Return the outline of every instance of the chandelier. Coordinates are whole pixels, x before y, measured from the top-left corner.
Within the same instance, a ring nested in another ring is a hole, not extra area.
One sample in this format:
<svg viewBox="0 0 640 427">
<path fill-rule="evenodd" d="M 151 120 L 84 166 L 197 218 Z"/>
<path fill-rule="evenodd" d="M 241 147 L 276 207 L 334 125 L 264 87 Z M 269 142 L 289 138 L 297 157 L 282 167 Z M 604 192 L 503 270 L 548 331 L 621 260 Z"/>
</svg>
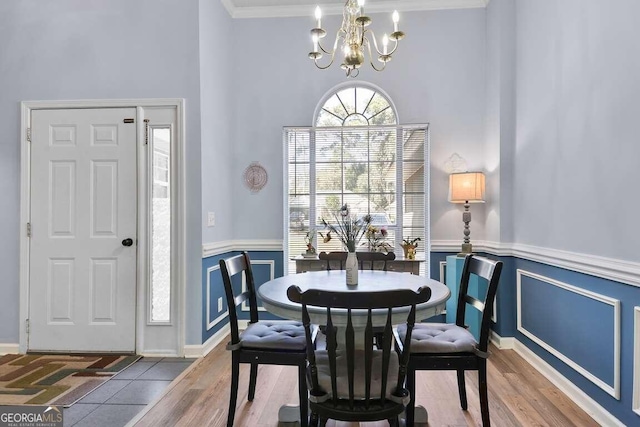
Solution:
<svg viewBox="0 0 640 427">
<path fill-rule="evenodd" d="M 315 10 L 315 17 L 318 25 L 311 30 L 313 45 L 313 51 L 308 54 L 319 69 L 326 69 L 333 64 L 337 53 L 340 49 L 344 56 L 340 67 L 345 70 L 348 77 L 357 77 L 359 70 L 365 60 L 365 53 L 367 53 L 371 66 L 377 71 L 382 71 L 390 60 L 397 48 L 398 42 L 406 35 L 398 29 L 399 15 L 397 11 L 392 13 L 393 31 L 390 35 L 384 34 L 382 38 L 382 52 L 378 47 L 375 35 L 372 30 L 367 28 L 373 20 L 364 14 L 364 6 L 365 0 L 347 0 L 344 7 L 342 24 L 336 35 L 332 50 L 327 50 L 322 46 L 321 41 L 327 34 L 321 25 L 322 12 L 318 5 Z M 331 58 L 325 65 L 320 64 L 319 60 L 326 54 Z M 375 52 L 381 65 L 377 66 L 374 62 L 372 52 L 372 44 Z M 389 50 L 389 41 L 393 41 L 393 46 Z"/>
</svg>

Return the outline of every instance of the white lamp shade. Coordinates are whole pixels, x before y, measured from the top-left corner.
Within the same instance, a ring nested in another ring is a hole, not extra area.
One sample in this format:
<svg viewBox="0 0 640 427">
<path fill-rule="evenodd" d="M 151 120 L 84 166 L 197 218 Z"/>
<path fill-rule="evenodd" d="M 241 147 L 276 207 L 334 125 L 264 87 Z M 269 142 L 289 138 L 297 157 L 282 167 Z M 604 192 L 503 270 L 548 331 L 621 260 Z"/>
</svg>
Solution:
<svg viewBox="0 0 640 427">
<path fill-rule="evenodd" d="M 481 172 L 465 172 L 461 173 L 454 173 L 450 175 L 449 184 L 449 201 L 453 203 L 477 203 L 485 201 L 485 175 Z"/>
</svg>

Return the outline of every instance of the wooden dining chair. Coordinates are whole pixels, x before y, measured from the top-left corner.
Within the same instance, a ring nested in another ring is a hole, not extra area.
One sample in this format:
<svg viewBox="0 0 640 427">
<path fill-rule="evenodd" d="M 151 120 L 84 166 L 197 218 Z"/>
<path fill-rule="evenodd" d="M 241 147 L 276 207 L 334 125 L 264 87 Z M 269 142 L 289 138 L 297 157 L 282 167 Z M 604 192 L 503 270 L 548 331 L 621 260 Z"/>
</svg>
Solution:
<svg viewBox="0 0 640 427">
<path fill-rule="evenodd" d="M 239 364 L 244 363 L 250 364 L 250 375 L 248 400 L 253 402 L 259 364 L 297 366 L 300 404 L 300 414 L 301 426 L 307 426 L 308 418 L 307 391 L 305 372 L 306 368 L 305 332 L 301 323 L 293 321 L 259 321 L 254 278 L 248 252 L 242 254 L 226 259 L 221 259 L 219 263 L 224 285 L 228 308 L 231 331 L 231 339 L 226 348 L 232 352 L 232 367 L 230 396 L 227 427 L 233 426 L 236 407 L 239 378 Z M 250 318 L 248 327 L 241 333 L 238 324 L 237 307 L 247 300 L 249 304 Z M 244 272 L 247 290 L 236 296 L 234 290 L 234 277 L 237 288 Z"/>
<path fill-rule="evenodd" d="M 455 324 L 422 323 L 415 326 L 413 332 L 410 357 L 407 376 L 407 386 L 412 400 L 407 409 L 407 426 L 413 426 L 415 405 L 415 372 L 419 370 L 456 370 L 461 406 L 463 410 L 468 410 L 465 382 L 465 370 L 477 370 L 479 379 L 479 394 L 482 423 L 484 427 L 490 427 L 487 385 L 487 366 L 486 361 L 489 356 L 488 346 L 493 305 L 503 264 L 500 262 L 477 256 L 467 255 L 464 264 L 460 285 Z M 472 309 L 480 311 L 482 318 L 478 342 L 466 328 L 464 322 L 467 305 Z M 483 302 L 468 294 L 471 273 L 488 281 L 488 289 Z M 404 325 L 397 328 L 400 339 L 406 335 Z"/>
<path fill-rule="evenodd" d="M 391 252 L 386 253 L 380 252 L 356 252 L 357 257 L 359 264 L 359 269 L 364 270 L 367 266 L 369 270 L 380 270 L 380 265 L 383 271 L 387 271 L 387 263 L 396 259 L 395 253 Z"/>
<path fill-rule="evenodd" d="M 332 252 L 320 252 L 317 257 L 321 260 L 326 261 L 326 270 L 334 270 L 332 269 L 344 270 L 348 252 L 338 251 Z M 338 266 L 338 268 L 334 267 Z"/>
<path fill-rule="evenodd" d="M 287 295 L 289 299 L 302 305 L 302 317 L 307 343 L 309 402 L 311 413 L 310 426 L 324 425 L 328 419 L 353 422 L 388 420 L 390 426 L 399 426 L 399 417 L 410 400 L 408 392 L 405 388 L 405 374 L 410 350 L 412 330 L 414 325 L 416 305 L 427 301 L 431 295 L 431 289 L 427 287 L 421 288 L 416 292 L 407 289 L 373 292 L 346 292 L 312 289 L 302 292 L 300 288 L 294 285 L 288 288 Z M 313 348 L 314 331 L 311 327 L 308 306 L 326 308 L 326 347 Z M 392 310 L 399 307 L 406 309 L 402 313 L 406 315 L 405 336 L 397 352 L 392 350 L 392 344 L 395 340 L 392 325 Z M 384 324 L 382 346 L 374 345 L 373 316 L 382 316 Z M 366 326 L 361 330 L 353 325 L 352 310 L 367 310 Z M 345 316 L 346 309 L 347 326 L 339 330 L 333 325 L 332 316 Z M 344 334 L 344 340 L 338 338 L 338 334 Z"/>
</svg>

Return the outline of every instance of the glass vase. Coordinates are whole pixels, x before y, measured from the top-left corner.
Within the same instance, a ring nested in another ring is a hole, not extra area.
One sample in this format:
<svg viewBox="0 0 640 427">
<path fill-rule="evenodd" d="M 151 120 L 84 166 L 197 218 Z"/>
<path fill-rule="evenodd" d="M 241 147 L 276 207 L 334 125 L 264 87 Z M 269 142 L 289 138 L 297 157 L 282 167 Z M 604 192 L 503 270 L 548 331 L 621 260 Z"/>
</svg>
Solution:
<svg viewBox="0 0 640 427">
<path fill-rule="evenodd" d="M 358 284 L 358 265 L 357 256 L 355 252 L 348 252 L 347 258 L 345 263 L 346 277 L 346 282 L 347 286 L 354 286 Z"/>
</svg>

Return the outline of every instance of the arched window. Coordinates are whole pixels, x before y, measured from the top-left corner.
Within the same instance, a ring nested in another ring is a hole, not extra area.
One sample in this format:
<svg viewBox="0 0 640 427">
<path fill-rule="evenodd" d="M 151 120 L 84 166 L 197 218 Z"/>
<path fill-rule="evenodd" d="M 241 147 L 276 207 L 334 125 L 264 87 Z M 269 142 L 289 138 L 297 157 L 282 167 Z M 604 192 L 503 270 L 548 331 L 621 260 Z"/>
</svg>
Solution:
<svg viewBox="0 0 640 427">
<path fill-rule="evenodd" d="M 326 237 L 321 219 L 333 219 L 333 213 L 346 203 L 354 215 L 370 214 L 378 233 L 362 240 L 357 250 L 394 251 L 398 258 L 402 258 L 402 240 L 420 238 L 425 244 L 420 249 L 428 248 L 428 197 L 428 172 L 427 125 L 398 126 L 398 115 L 391 99 L 380 89 L 370 84 L 360 82 L 339 85 L 327 93 L 319 102 L 313 117 L 314 126 L 306 128 L 285 128 L 286 177 L 285 182 L 287 219 L 285 223 L 285 234 L 287 259 L 306 253 L 306 244 L 310 236 L 314 236 L 314 245 L 318 251 L 339 251 L 344 249 L 337 237 L 325 242 L 318 233 Z M 289 272 L 296 271 L 294 262 L 289 265 Z"/>
<path fill-rule="evenodd" d="M 329 95 L 324 97 L 320 108 L 316 111 L 314 123 L 316 127 L 341 126 L 397 125 L 397 114 L 389 98 L 380 90 L 372 86 L 358 85 L 353 85 L 332 91 Z"/>
</svg>

